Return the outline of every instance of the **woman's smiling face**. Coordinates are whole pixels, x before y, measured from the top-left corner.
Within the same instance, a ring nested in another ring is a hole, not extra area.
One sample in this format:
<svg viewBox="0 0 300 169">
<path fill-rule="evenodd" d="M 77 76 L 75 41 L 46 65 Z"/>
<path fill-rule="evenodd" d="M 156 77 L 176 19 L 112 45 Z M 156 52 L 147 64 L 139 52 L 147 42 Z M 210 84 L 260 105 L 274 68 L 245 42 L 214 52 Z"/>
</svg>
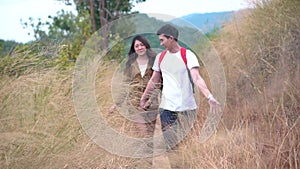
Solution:
<svg viewBox="0 0 300 169">
<path fill-rule="evenodd" d="M 134 48 L 136 53 L 139 55 L 145 55 L 146 51 L 146 47 L 143 43 L 138 40 L 136 40 L 134 44 Z"/>
</svg>

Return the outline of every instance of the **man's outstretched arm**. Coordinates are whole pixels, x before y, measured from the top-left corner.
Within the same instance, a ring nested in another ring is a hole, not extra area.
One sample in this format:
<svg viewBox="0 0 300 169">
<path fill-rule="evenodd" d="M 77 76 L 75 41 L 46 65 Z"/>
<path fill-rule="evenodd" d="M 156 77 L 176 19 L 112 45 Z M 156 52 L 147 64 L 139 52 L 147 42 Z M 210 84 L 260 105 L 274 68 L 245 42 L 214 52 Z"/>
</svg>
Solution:
<svg viewBox="0 0 300 169">
<path fill-rule="evenodd" d="M 219 103 L 213 96 L 209 90 L 204 80 L 201 76 L 199 72 L 199 68 L 197 67 L 193 67 L 190 71 L 194 84 L 198 87 L 203 94 L 208 100 L 210 104 L 219 104 Z"/>
</svg>

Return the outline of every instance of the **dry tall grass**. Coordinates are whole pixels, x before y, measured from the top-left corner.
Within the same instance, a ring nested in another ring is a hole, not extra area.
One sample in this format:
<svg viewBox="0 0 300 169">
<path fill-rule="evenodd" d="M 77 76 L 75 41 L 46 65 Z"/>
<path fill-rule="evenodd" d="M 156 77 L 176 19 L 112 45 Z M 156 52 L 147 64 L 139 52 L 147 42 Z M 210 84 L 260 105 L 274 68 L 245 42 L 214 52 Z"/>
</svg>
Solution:
<svg viewBox="0 0 300 169">
<path fill-rule="evenodd" d="M 224 117 L 224 123 L 234 129 L 239 128 L 244 128 L 248 126 L 253 130 L 253 141 L 250 149 L 256 153 L 250 158 L 255 159 L 255 165 L 246 168 L 299 168 L 300 142 L 299 120 L 300 110 L 299 104 L 300 98 L 300 70 L 299 44 L 300 36 L 300 21 L 296 19 L 300 17 L 300 2 L 295 0 L 274 0 L 270 1 L 262 0 L 255 3 L 256 8 L 251 11 L 246 12 L 247 16 L 240 22 L 226 26 L 222 34 L 221 40 L 215 43 L 226 64 L 227 74 L 229 82 L 227 107 L 228 115 Z"/>
<path fill-rule="evenodd" d="M 181 144 L 178 150 L 177 161 L 183 168 L 207 169 L 258 168 L 291 168 L 296 169 L 300 168 L 300 124 L 299 120 L 300 112 L 300 67 L 300 41 L 300 2 L 296 0 L 261 0 L 256 2 L 256 8 L 248 11 L 239 12 L 235 21 L 226 25 L 219 38 L 214 40 L 213 44 L 220 55 L 226 71 L 228 91 L 225 112 L 217 133 L 207 142 L 200 144 L 197 140 L 206 115 L 207 105 L 206 100 L 201 100 L 203 106 L 200 110 L 200 115 L 191 132 Z M 75 112 L 72 100 L 72 79 L 73 67 L 63 70 L 56 68 L 40 68 L 39 64 L 30 64 L 30 58 L 22 57 L 24 62 L 14 61 L 12 65 L 1 65 L 0 92 L 0 168 L 114 168 L 148 168 L 147 160 L 126 158 L 111 154 L 101 148 L 90 139 L 81 128 Z M 107 111 L 112 104 L 110 89 L 111 78 L 115 67 L 114 63 L 99 65 L 96 81 L 96 97 L 102 113 L 112 125 L 121 132 L 128 133 L 124 128 L 130 128 L 131 124 L 117 114 L 109 114 Z M 37 63 L 35 58 L 32 62 Z M 205 69 L 200 71 L 205 73 Z M 18 56 L 22 56 L 21 52 Z"/>
</svg>

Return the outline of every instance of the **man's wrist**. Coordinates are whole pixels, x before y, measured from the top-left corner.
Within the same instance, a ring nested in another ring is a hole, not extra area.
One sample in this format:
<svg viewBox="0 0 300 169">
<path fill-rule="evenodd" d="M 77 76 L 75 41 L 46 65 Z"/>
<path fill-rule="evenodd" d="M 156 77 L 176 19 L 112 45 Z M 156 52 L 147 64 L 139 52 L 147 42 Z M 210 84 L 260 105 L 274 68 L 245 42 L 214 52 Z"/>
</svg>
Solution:
<svg viewBox="0 0 300 169">
<path fill-rule="evenodd" d="M 210 94 L 207 96 L 207 100 L 209 100 L 213 98 L 213 96 L 214 95 Z"/>
</svg>

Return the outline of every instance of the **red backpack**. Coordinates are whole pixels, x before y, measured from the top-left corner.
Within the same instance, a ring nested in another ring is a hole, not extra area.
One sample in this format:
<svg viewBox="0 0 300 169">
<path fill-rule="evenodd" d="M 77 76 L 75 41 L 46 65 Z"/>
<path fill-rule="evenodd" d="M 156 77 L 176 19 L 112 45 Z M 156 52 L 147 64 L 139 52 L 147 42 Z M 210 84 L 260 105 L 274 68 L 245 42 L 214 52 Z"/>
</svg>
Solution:
<svg viewBox="0 0 300 169">
<path fill-rule="evenodd" d="M 190 81 L 192 85 L 193 91 L 194 93 L 194 84 L 191 76 L 190 71 L 187 66 L 186 50 L 186 48 L 181 47 L 180 50 L 181 56 L 186 66 L 187 71 L 188 69 L 188 74 Z M 165 51 L 162 51 L 160 56 L 159 58 L 158 65 L 160 69 L 160 65 L 167 51 L 168 50 L 163 50 Z"/>
</svg>

